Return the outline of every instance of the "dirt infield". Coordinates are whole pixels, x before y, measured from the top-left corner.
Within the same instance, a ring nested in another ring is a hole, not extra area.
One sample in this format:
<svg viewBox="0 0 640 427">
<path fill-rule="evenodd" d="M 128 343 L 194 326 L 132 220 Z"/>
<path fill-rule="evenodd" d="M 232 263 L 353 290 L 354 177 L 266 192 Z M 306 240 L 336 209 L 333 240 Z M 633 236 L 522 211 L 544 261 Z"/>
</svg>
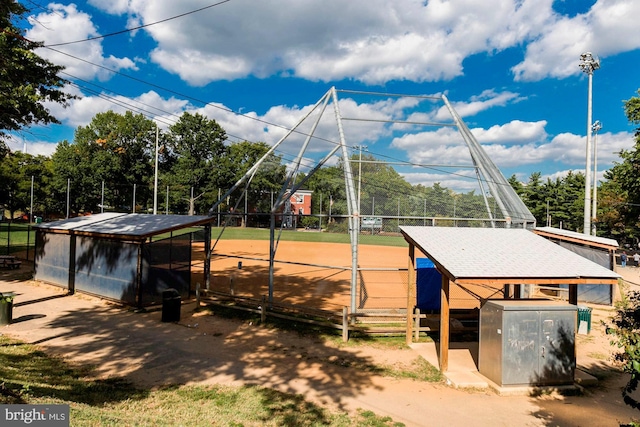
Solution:
<svg viewBox="0 0 640 427">
<path fill-rule="evenodd" d="M 275 259 L 273 296 L 275 302 L 302 305 L 330 311 L 340 310 L 345 306 L 350 306 L 351 282 L 351 246 L 347 244 L 282 241 L 278 245 Z M 269 293 L 269 242 L 248 240 L 221 240 L 215 247 L 211 265 L 211 290 L 258 299 Z M 359 250 L 360 286 L 357 292 L 359 309 L 398 308 L 406 307 L 407 283 L 407 248 L 400 247 L 360 245 Z M 373 267 L 380 271 L 371 271 Z"/>
<path fill-rule="evenodd" d="M 330 311 L 340 311 L 351 304 L 351 246 L 347 244 L 281 241 L 277 248 L 274 267 L 274 302 L 299 305 Z M 408 247 L 358 245 L 358 286 L 356 290 L 357 310 L 396 309 L 406 309 L 408 277 Z M 211 289 L 215 291 L 258 300 L 269 294 L 269 241 L 239 240 L 220 240 L 215 247 L 211 265 Z M 479 299 L 453 284 L 450 291 L 452 309 L 466 309 L 479 307 Z M 476 294 L 488 298 L 498 290 L 480 288 L 471 290 Z M 199 278 L 195 280 L 202 282 L 202 265 L 194 272 Z M 424 257 L 418 250 L 416 258 Z M 198 250 L 203 251 L 201 245 Z"/>
</svg>

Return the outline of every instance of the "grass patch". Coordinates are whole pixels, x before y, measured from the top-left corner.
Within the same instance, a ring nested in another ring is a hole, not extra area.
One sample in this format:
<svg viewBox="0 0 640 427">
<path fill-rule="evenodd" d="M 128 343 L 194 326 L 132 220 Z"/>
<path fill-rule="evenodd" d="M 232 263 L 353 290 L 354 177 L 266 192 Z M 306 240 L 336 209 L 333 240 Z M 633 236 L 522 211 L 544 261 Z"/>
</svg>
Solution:
<svg viewBox="0 0 640 427">
<path fill-rule="evenodd" d="M 351 417 L 345 413 L 333 412 L 305 400 L 303 396 L 293 395 L 255 386 L 236 387 L 218 386 L 170 386 L 157 390 L 140 389 L 121 378 L 98 380 L 91 378 L 92 371 L 90 367 L 76 366 L 56 357 L 48 356 L 35 346 L 0 336 L 0 404 L 28 403 L 33 404 L 70 404 L 71 424 L 75 426 L 119 426 L 123 425 L 158 426 L 186 425 L 193 426 L 223 425 L 228 426 L 338 426 L 353 427 L 376 426 L 403 426 L 388 417 L 381 417 L 369 411 L 361 411 Z"/>
<path fill-rule="evenodd" d="M 28 246 L 31 247 L 35 245 L 35 229 L 32 228 L 30 224 L 24 223 L 14 223 L 0 222 L 0 254 L 7 254 L 22 250 Z"/>
<path fill-rule="evenodd" d="M 587 356 L 594 359 L 599 360 L 608 360 L 610 356 L 604 353 L 596 352 L 594 353 L 588 353 Z"/>
<path fill-rule="evenodd" d="M 316 232 L 302 232 L 291 230 L 283 230 L 279 240 L 287 241 L 310 242 L 339 243 L 350 244 L 350 235 L 346 233 Z M 226 240 L 268 240 L 271 238 L 269 229 L 233 227 L 227 227 L 219 239 Z M 390 246 L 407 247 L 408 245 L 402 236 L 374 235 L 369 235 L 363 234 L 359 236 L 359 243 L 369 245 Z M 217 239 L 222 229 L 214 227 L 212 230 L 212 240 Z"/>
<path fill-rule="evenodd" d="M 441 372 L 427 361 L 421 357 L 417 357 L 410 366 L 397 367 L 393 366 L 384 367 L 384 375 L 385 375 L 397 378 L 403 378 L 426 382 L 441 382 L 444 378 Z"/>
</svg>

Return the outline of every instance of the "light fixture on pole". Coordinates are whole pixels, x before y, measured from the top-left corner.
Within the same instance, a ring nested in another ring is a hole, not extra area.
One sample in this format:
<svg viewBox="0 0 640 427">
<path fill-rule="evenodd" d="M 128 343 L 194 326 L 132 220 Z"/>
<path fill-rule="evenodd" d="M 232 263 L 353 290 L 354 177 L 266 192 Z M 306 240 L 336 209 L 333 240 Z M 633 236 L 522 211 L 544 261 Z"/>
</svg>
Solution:
<svg viewBox="0 0 640 427">
<path fill-rule="evenodd" d="M 595 221 L 597 217 L 597 175 L 598 171 L 597 160 L 597 139 L 598 131 L 602 129 L 602 125 L 600 121 L 596 120 L 593 124 L 591 128 L 594 135 L 593 140 L 593 158 L 594 163 L 593 188 L 592 215 L 592 235 L 596 236 L 596 228 Z"/>
<path fill-rule="evenodd" d="M 587 52 L 580 55 L 580 69 L 588 75 L 588 95 L 587 118 L 586 162 L 585 169 L 585 191 L 584 214 L 584 221 L 583 234 L 591 235 L 591 191 L 590 187 L 591 183 L 591 146 L 592 124 L 592 82 L 593 72 L 601 67 L 599 59 L 593 57 L 592 52 Z"/>
</svg>

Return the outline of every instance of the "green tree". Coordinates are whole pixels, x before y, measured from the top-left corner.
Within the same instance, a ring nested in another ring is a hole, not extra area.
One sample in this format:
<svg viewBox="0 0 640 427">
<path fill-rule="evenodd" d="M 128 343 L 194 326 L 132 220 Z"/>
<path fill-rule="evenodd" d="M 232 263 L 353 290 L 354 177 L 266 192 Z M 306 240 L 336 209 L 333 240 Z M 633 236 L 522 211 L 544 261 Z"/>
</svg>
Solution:
<svg viewBox="0 0 640 427">
<path fill-rule="evenodd" d="M 27 13 L 27 9 L 17 1 L 5 0 L 0 3 L 0 145 L 5 145 L 2 141 L 6 131 L 16 131 L 33 124 L 59 123 L 43 103 L 52 102 L 64 105 L 73 97 L 61 90 L 66 81 L 57 75 L 65 68 L 55 65 L 37 55 L 34 50 L 42 46 L 42 43 L 27 40 L 23 35 L 23 30 L 19 29 L 13 22 Z"/>
<path fill-rule="evenodd" d="M 628 405 L 636 409 L 640 409 L 640 401 L 633 397 L 634 392 L 636 391 L 640 382 L 640 292 L 634 291 L 621 303 L 611 321 L 611 327 L 607 328 L 607 332 L 613 335 L 612 343 L 622 350 L 614 355 L 615 360 L 621 363 L 624 371 L 631 375 L 630 379 L 622 391 L 623 400 Z"/>
<path fill-rule="evenodd" d="M 602 184 L 603 190 L 600 194 L 600 205 L 602 206 L 604 227 L 610 230 L 613 235 L 626 236 L 637 241 L 640 237 L 640 127 L 636 127 L 635 132 L 635 140 L 634 147 L 629 150 L 621 150 L 620 154 L 621 162 L 616 162 L 612 168 L 605 172 L 604 176 L 606 181 Z M 640 97 L 634 97 L 624 102 L 624 110 L 628 120 L 634 125 L 640 125 Z"/>
<path fill-rule="evenodd" d="M 13 218 L 16 212 L 23 212 L 32 215 L 38 214 L 45 215 L 47 208 L 47 196 L 49 192 L 48 186 L 51 175 L 48 165 L 49 160 L 44 156 L 34 156 L 20 152 L 8 153 L 0 164 L 0 198 L 4 203 L 4 208 L 9 211 L 9 217 Z M 32 196 L 31 198 L 32 179 L 33 177 L 33 212 L 31 212 Z"/>
<path fill-rule="evenodd" d="M 171 186 L 177 186 L 179 200 L 189 200 L 188 208 L 189 214 L 193 215 L 196 209 L 196 201 L 208 191 L 211 192 L 219 186 L 223 180 L 220 168 L 215 165 L 224 155 L 226 151 L 225 142 L 227 138 L 225 130 L 214 120 L 210 120 L 196 112 L 195 116 L 185 111 L 178 122 L 169 128 L 169 134 L 166 141 L 167 149 L 167 160 L 171 166 L 167 179 Z M 209 205 L 205 202 L 199 205 L 197 211 L 205 212 Z"/>
<path fill-rule="evenodd" d="M 65 141 L 59 143 L 52 158 L 55 175 L 53 184 L 54 190 L 61 194 L 66 193 L 67 183 L 70 183 L 72 212 L 94 212 L 100 209 L 103 181 L 105 190 L 105 204 L 115 207 L 120 210 L 130 210 L 134 196 L 134 184 L 136 205 L 148 206 L 152 199 L 152 190 L 153 164 L 156 128 L 154 123 L 141 114 L 135 115 L 128 110 L 124 115 L 109 111 L 96 115 L 88 125 L 79 127 L 76 131 L 73 143 Z"/>
<path fill-rule="evenodd" d="M 258 212 L 268 213 L 271 209 L 271 193 L 277 194 L 286 178 L 286 166 L 282 164 L 282 156 L 272 154 L 263 161 L 261 166 L 251 179 L 251 183 L 247 190 L 247 204 L 249 209 Z M 222 190 L 230 188 L 247 173 L 252 166 L 269 151 L 270 146 L 263 142 L 255 142 L 243 141 L 230 144 L 227 148 L 226 155 L 216 164 L 220 171 L 220 186 Z M 226 202 L 221 208 L 223 211 L 235 206 L 239 198 L 244 197 L 240 192 L 244 190 L 244 186 L 230 197 L 228 206 Z M 237 205 L 239 211 L 244 211 L 244 202 Z"/>
<path fill-rule="evenodd" d="M 347 210 L 345 200 L 345 184 L 343 171 L 338 166 L 330 166 L 321 168 L 317 171 L 307 180 L 306 187 L 313 192 L 312 203 L 312 211 L 326 215 L 346 215 Z M 325 224 L 335 221 L 331 218 L 328 218 Z M 322 201 L 322 206 L 319 205 Z"/>
</svg>

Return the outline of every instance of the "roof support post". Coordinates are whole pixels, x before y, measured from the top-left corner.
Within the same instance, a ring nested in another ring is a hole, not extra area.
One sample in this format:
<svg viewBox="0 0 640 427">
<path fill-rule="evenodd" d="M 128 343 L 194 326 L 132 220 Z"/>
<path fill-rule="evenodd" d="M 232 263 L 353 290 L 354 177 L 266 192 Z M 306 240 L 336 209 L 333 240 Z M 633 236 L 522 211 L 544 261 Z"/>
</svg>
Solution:
<svg viewBox="0 0 640 427">
<path fill-rule="evenodd" d="M 576 284 L 569 284 L 568 287 L 569 292 L 568 299 L 570 304 L 577 305 L 578 303 L 578 285 Z"/>
<path fill-rule="evenodd" d="M 205 290 L 210 290 L 211 276 L 210 272 L 211 270 L 211 255 L 212 251 L 211 244 L 211 235 L 212 231 L 210 222 L 204 228 L 205 232 L 204 241 L 205 248 L 204 277 Z"/>
<path fill-rule="evenodd" d="M 407 305 L 406 314 L 406 342 L 408 345 L 412 343 L 412 327 L 413 311 L 416 299 L 415 295 L 416 285 L 415 258 L 415 246 L 409 242 L 408 271 Z M 421 321 L 418 318 L 417 322 Z"/>
<path fill-rule="evenodd" d="M 76 249 L 77 241 L 75 233 L 71 233 L 69 237 L 69 256 L 68 279 L 68 283 L 67 285 L 69 294 L 75 294 L 76 265 Z"/>
<path fill-rule="evenodd" d="M 449 289 L 450 285 L 449 278 L 444 274 L 442 275 L 441 298 L 440 332 L 439 354 L 440 360 L 439 359 L 441 372 L 447 372 L 448 368 L 448 355 L 450 335 L 449 327 L 450 323 Z"/>
</svg>

